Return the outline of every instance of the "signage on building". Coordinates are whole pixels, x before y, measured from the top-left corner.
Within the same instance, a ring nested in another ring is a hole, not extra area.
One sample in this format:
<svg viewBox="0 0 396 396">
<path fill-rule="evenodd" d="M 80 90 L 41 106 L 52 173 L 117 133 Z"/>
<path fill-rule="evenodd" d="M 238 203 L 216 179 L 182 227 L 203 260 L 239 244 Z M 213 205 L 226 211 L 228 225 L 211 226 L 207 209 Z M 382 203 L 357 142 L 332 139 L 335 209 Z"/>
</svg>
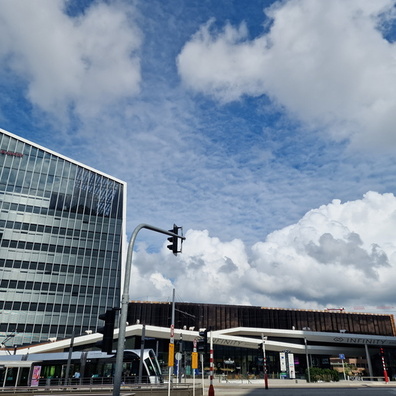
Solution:
<svg viewBox="0 0 396 396">
<path fill-rule="evenodd" d="M 0 150 L 0 154 L 11 156 L 18 157 L 23 157 L 23 154 L 21 153 L 9 151 L 2 149 Z"/>
<path fill-rule="evenodd" d="M 243 341 L 228 339 L 213 338 L 213 342 L 214 344 L 231 346 L 238 347 L 244 347 L 246 344 L 249 345 Z"/>
<path fill-rule="evenodd" d="M 358 344 L 377 345 L 381 346 L 386 345 L 392 345 L 396 344 L 396 341 L 391 341 L 388 339 L 363 338 L 354 337 L 334 337 L 333 340 L 334 342 L 343 343 Z"/>
</svg>

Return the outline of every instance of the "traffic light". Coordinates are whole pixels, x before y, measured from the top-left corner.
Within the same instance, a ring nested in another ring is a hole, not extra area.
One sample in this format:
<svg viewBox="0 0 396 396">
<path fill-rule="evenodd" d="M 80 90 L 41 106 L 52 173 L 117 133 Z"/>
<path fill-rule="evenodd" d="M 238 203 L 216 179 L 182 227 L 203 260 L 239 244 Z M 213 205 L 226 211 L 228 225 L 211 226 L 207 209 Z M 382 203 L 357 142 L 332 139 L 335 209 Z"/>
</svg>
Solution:
<svg viewBox="0 0 396 396">
<path fill-rule="evenodd" d="M 174 236 L 169 236 L 171 237 L 167 238 L 170 243 L 167 247 L 169 249 L 176 255 L 181 252 L 181 247 L 182 239 L 178 237 Z M 179 229 L 182 229 L 182 227 L 178 227 L 178 226 L 174 224 L 173 229 L 168 231 L 178 235 L 179 235 Z M 179 239 L 180 241 L 180 250 L 179 247 Z"/>
<path fill-rule="evenodd" d="M 206 329 L 202 331 L 199 331 L 199 335 L 201 338 L 198 342 L 197 347 L 198 351 L 206 354 L 208 349 L 208 343 L 207 345 L 208 337 L 208 330 Z"/>
<path fill-rule="evenodd" d="M 99 315 L 99 319 L 104 321 L 105 325 L 102 327 L 97 329 L 97 332 L 103 334 L 103 340 L 99 342 L 95 345 L 101 348 L 102 352 L 106 352 L 108 354 L 112 354 L 113 338 L 114 329 L 115 323 L 115 316 L 118 309 L 114 308 L 113 309 L 109 309 L 103 314 Z"/>
</svg>

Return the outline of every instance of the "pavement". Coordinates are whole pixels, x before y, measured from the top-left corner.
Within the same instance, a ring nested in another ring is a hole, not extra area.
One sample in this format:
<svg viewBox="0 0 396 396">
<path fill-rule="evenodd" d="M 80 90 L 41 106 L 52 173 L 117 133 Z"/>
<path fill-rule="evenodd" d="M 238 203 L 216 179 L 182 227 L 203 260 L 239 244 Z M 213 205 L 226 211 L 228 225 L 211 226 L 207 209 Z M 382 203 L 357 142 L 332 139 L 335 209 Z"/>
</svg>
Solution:
<svg viewBox="0 0 396 396">
<path fill-rule="evenodd" d="M 268 379 L 268 388 L 349 388 L 347 387 L 355 388 L 359 387 L 364 388 L 378 388 L 383 387 L 396 389 L 396 381 L 391 381 L 387 383 L 384 381 L 372 381 L 350 380 L 341 380 L 337 382 L 317 382 L 309 383 L 304 379 Z M 265 384 L 263 379 L 259 380 L 249 380 L 245 379 L 241 380 L 230 380 L 226 381 L 213 379 L 213 384 L 214 388 L 219 390 L 223 389 L 242 388 L 264 388 Z M 210 385 L 209 381 L 205 381 L 205 389 Z"/>
</svg>

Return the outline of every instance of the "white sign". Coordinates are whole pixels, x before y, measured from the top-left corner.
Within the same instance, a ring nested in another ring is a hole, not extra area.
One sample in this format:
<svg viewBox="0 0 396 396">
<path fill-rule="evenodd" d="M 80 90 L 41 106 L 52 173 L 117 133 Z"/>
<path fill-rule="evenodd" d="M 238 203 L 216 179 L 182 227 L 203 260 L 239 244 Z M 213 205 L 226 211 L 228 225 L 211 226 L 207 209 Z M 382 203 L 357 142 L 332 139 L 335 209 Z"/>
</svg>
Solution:
<svg viewBox="0 0 396 396">
<path fill-rule="evenodd" d="M 280 352 L 280 370 L 281 372 L 285 372 L 287 370 L 286 361 L 286 357 L 284 352 Z"/>
<path fill-rule="evenodd" d="M 179 352 L 178 351 L 175 355 L 175 359 L 179 361 L 180 360 L 182 359 L 182 354 Z"/>
<path fill-rule="evenodd" d="M 289 378 L 294 379 L 295 377 L 295 368 L 294 359 L 294 355 L 293 353 L 289 353 L 288 355 L 289 371 Z"/>
</svg>

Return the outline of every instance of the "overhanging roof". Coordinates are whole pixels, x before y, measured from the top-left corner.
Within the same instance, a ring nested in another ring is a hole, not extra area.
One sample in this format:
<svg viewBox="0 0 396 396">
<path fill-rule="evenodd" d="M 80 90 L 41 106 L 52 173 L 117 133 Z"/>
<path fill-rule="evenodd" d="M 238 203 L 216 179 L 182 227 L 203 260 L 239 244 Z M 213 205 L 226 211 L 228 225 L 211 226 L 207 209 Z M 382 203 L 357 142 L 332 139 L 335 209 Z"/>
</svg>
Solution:
<svg viewBox="0 0 396 396">
<path fill-rule="evenodd" d="M 239 327 L 235 328 L 212 331 L 208 333 L 208 340 L 212 339 L 213 345 L 223 345 L 233 347 L 256 349 L 263 343 L 263 336 L 269 337 L 265 342 L 266 351 L 281 351 L 288 350 L 294 353 L 302 354 L 306 353 L 313 354 L 336 355 L 341 353 L 351 356 L 358 356 L 364 354 L 365 345 L 372 347 L 396 347 L 396 337 L 341 333 L 329 333 L 310 331 L 258 328 Z M 56 341 L 17 349 L 16 354 L 28 354 L 61 351 L 70 347 L 71 339 Z M 145 336 L 154 338 L 165 339 L 170 339 L 170 328 L 145 325 Z M 102 339 L 102 334 L 97 333 L 75 337 L 73 341 L 73 346 L 91 345 Z M 182 329 L 174 329 L 174 337 L 176 341 L 182 338 L 184 341 L 191 342 L 200 338 L 198 331 Z M 126 327 L 126 337 L 141 336 L 143 328 L 143 324 L 136 324 Z M 118 329 L 114 329 L 114 339 L 118 339 Z M 0 353 L 4 355 L 8 352 L 3 350 Z"/>
</svg>

